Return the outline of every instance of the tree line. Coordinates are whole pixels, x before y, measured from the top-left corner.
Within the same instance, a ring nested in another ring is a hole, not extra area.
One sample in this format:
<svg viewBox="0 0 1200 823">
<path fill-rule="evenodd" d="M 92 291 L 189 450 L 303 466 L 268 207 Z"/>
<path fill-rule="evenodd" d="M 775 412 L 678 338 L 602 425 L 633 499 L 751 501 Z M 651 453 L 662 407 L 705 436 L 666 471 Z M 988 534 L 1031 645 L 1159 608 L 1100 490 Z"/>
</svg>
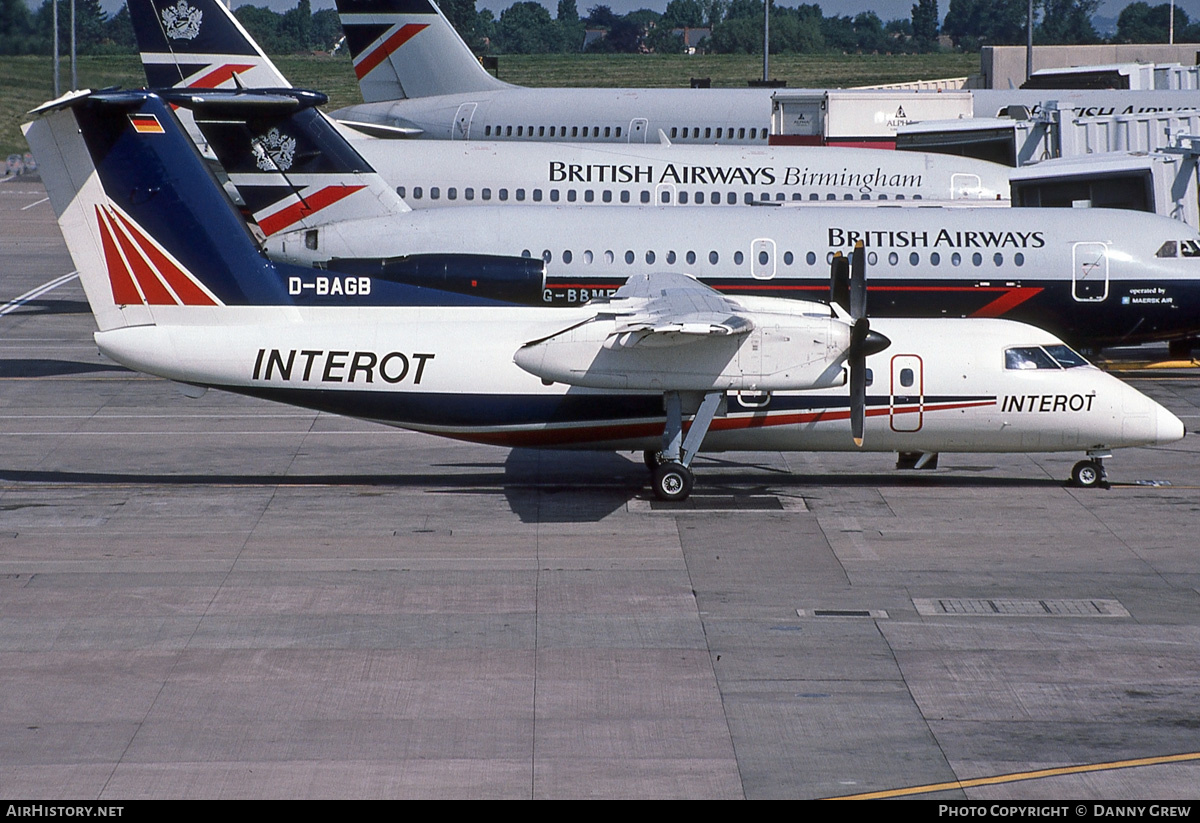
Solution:
<svg viewBox="0 0 1200 823">
<path fill-rule="evenodd" d="M 664 13 L 643 9 L 619 16 L 608 5 L 594 5 L 582 17 L 574 0 L 558 0 L 555 17 L 539 2 L 519 0 L 496 16 L 489 10 L 476 10 L 475 0 L 443 0 L 440 6 L 476 54 L 518 54 L 590 52 L 679 53 L 686 49 L 681 29 L 708 30 L 698 47 L 707 52 L 733 54 L 761 53 L 764 0 L 669 0 Z M 1028 0 L 950 0 L 945 20 L 939 23 L 938 0 L 915 0 L 910 17 L 884 22 L 872 11 L 850 16 L 825 16 L 818 4 L 771 5 L 771 53 L 889 53 L 928 52 L 948 48 L 975 52 L 983 45 L 1024 44 Z M 1035 43 L 1064 44 L 1167 42 L 1171 11 L 1168 3 L 1152 6 L 1139 0 L 1126 6 L 1119 15 L 1116 34 L 1106 40 L 1098 34 L 1091 20 L 1102 0 L 1036 0 Z M 268 54 L 334 50 L 343 35 L 335 10 L 312 11 L 310 0 L 298 0 L 296 7 L 283 13 L 246 4 L 234 13 Z M 24 0 L 0 0 L 0 54 L 51 54 L 53 14 L 51 0 L 31 12 Z M 80 54 L 136 53 L 136 44 L 126 7 L 107 17 L 96 0 L 76 0 L 76 40 Z M 1182 9 L 1175 8 L 1175 42 L 1200 42 L 1200 21 L 1193 23 Z M 59 7 L 60 52 L 66 53 L 70 37 L 68 0 L 61 0 Z"/>
</svg>

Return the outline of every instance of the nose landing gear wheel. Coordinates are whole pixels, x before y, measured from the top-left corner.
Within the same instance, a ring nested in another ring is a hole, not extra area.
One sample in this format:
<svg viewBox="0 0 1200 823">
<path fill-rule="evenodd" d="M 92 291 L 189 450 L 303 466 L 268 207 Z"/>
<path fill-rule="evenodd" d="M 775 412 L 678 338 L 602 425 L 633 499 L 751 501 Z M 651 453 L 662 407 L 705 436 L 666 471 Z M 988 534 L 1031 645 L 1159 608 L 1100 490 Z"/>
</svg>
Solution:
<svg viewBox="0 0 1200 823">
<path fill-rule="evenodd" d="M 1107 479 L 1103 464 L 1096 460 L 1085 460 L 1076 463 L 1071 472 L 1071 482 L 1076 486 L 1083 488 L 1107 487 Z"/>
<path fill-rule="evenodd" d="M 648 469 L 652 472 L 659 466 L 662 461 L 662 451 L 648 450 L 643 451 L 643 457 L 644 463 Z"/>
<path fill-rule="evenodd" d="M 661 500 L 671 502 L 680 502 L 687 499 L 692 489 L 694 481 L 694 476 L 688 468 L 677 462 L 667 462 L 659 465 L 653 469 L 653 489 L 655 496 Z"/>
</svg>

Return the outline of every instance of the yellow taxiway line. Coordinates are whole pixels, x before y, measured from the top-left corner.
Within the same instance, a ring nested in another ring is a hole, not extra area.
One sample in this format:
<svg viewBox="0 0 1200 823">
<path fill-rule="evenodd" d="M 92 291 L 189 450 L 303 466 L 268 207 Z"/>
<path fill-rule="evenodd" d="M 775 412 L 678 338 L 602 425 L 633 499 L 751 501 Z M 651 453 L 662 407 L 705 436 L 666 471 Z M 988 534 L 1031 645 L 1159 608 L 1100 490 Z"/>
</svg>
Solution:
<svg viewBox="0 0 1200 823">
<path fill-rule="evenodd" d="M 1200 752 L 1180 754 L 1047 769 L 918 786 L 852 795 L 830 797 L 823 799 L 843 800 L 882 799 L 999 784 L 1059 776 L 1200 760 Z"/>
</svg>

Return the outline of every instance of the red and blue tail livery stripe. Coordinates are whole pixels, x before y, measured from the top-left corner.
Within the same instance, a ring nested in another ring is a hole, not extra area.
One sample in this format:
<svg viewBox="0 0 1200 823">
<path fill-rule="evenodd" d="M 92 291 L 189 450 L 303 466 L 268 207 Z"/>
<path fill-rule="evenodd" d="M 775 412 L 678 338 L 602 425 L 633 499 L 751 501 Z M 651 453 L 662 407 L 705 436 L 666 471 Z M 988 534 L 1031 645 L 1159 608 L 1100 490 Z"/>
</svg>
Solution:
<svg viewBox="0 0 1200 823">
<path fill-rule="evenodd" d="M 381 42 L 355 56 L 354 61 L 354 67 L 357 78 L 361 80 L 375 68 L 418 33 L 429 26 L 429 24 L 407 23 L 399 27 L 383 38 Z M 347 26 L 347 32 L 352 27 Z"/>
<path fill-rule="evenodd" d="M 267 214 L 267 210 L 255 213 L 254 218 L 265 235 L 271 236 L 294 225 L 309 216 L 363 189 L 365 185 L 348 185 L 336 184 L 321 188 L 314 191 L 309 190 L 295 196 L 293 202 L 276 209 Z M 272 208 L 281 204 L 277 203 Z"/>
<path fill-rule="evenodd" d="M 114 302 L 120 305 L 170 305 L 213 306 L 222 305 L 221 301 L 150 238 L 129 218 L 111 205 L 97 206 L 95 210 Z"/>
<path fill-rule="evenodd" d="M 248 63 L 233 63 L 220 65 L 208 71 L 198 78 L 187 80 L 185 84 L 188 88 L 201 89 L 214 89 L 234 79 L 235 75 L 252 69 L 255 65 Z"/>
</svg>

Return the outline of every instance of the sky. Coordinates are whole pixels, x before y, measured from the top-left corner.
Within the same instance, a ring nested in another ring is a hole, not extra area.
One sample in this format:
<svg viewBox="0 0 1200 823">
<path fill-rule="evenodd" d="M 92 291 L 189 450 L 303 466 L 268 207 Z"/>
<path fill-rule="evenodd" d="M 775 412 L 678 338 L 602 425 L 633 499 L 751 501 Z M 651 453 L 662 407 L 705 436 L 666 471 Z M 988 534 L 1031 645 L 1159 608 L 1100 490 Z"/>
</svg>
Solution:
<svg viewBox="0 0 1200 823">
<path fill-rule="evenodd" d="M 884 21 L 910 17 L 915 0 L 815 0 L 825 16 L 842 15 L 853 16 L 863 11 L 873 11 Z M 660 12 L 666 9 L 667 0 L 576 0 L 581 15 L 594 5 L 606 4 L 620 15 L 644 7 Z M 1097 15 L 1115 19 L 1123 7 L 1133 0 L 1103 0 Z M 476 0 L 477 9 L 491 9 L 497 17 L 516 0 Z M 297 0 L 250 0 L 250 4 L 258 6 L 266 5 L 279 13 L 295 7 Z M 1177 0 L 1177 7 L 1184 9 L 1192 21 L 1200 18 L 1200 0 Z M 124 0 L 102 0 L 102 7 L 110 14 L 120 8 Z M 333 0 L 309 0 L 314 10 L 333 7 Z M 557 8 L 557 0 L 540 0 L 554 16 Z M 949 0 L 938 0 L 939 12 L 944 17 L 949 5 Z M 781 5 L 794 6 L 805 0 L 780 0 Z M 245 0 L 234 0 L 235 8 L 247 4 Z M 1157 5 L 1164 0 L 1145 0 L 1151 5 Z M 39 0 L 32 4 L 41 5 Z"/>
</svg>

